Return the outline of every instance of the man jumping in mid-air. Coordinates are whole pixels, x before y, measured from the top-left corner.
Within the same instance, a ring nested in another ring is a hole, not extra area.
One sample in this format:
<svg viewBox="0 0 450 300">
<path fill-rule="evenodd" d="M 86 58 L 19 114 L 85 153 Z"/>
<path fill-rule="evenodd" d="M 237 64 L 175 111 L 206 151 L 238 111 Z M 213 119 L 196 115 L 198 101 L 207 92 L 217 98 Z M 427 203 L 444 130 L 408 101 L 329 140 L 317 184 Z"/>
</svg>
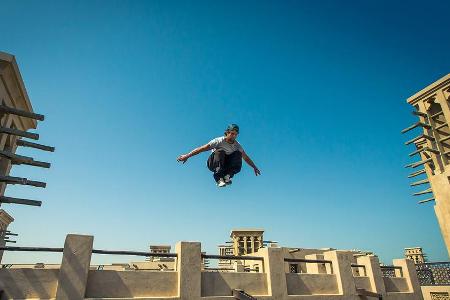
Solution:
<svg viewBox="0 0 450 300">
<path fill-rule="evenodd" d="M 232 179 L 234 175 L 240 172 L 242 165 L 242 159 L 244 159 L 248 165 L 252 167 L 256 176 L 260 175 L 260 171 L 253 162 L 236 139 L 239 133 L 239 126 L 235 124 L 232 124 L 227 127 L 224 136 L 215 138 L 208 143 L 193 150 L 187 154 L 181 155 L 177 158 L 177 161 L 185 163 L 189 158 L 205 151 L 211 150 L 213 151 L 207 161 L 207 168 L 214 173 L 213 175 L 216 182 L 219 187 L 223 187 L 232 183 Z"/>
</svg>

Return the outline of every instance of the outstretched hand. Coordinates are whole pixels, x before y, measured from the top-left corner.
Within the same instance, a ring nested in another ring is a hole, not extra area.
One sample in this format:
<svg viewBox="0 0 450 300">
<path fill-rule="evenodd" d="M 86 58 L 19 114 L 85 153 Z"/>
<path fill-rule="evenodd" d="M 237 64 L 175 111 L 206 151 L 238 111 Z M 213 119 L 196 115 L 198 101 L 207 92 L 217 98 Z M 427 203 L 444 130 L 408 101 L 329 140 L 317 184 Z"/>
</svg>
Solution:
<svg viewBox="0 0 450 300">
<path fill-rule="evenodd" d="M 189 157 L 188 155 L 180 155 L 177 159 L 178 162 L 182 162 L 183 164 L 186 163 Z"/>
<path fill-rule="evenodd" d="M 254 170 L 255 176 L 257 176 L 261 175 L 261 173 L 259 169 L 255 167 Z"/>
</svg>

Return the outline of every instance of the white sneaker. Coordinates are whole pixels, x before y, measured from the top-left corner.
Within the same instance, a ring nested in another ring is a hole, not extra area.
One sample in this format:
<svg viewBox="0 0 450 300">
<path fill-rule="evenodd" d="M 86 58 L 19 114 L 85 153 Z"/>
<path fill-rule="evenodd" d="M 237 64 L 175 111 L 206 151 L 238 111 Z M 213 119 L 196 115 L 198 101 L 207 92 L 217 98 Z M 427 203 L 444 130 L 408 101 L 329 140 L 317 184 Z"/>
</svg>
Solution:
<svg viewBox="0 0 450 300">
<path fill-rule="evenodd" d="M 231 176 L 229 175 L 225 175 L 224 178 L 224 182 L 228 185 L 232 184 Z"/>
<path fill-rule="evenodd" d="M 217 181 L 217 185 L 218 187 L 222 187 L 226 186 L 226 184 L 223 178 L 220 178 L 218 182 Z"/>
</svg>

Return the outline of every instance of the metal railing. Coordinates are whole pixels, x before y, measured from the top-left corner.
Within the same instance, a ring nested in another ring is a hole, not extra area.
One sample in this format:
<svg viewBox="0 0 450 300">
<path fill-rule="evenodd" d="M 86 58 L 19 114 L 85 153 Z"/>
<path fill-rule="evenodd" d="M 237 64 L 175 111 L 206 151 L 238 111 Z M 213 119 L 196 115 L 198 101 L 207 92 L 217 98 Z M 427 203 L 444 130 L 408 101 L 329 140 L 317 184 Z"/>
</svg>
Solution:
<svg viewBox="0 0 450 300">
<path fill-rule="evenodd" d="M 263 257 L 253 256 L 242 256 L 218 255 L 214 255 L 202 254 L 202 258 L 207 259 L 214 259 L 233 260 L 258 260 L 263 261 L 264 259 Z"/>
<path fill-rule="evenodd" d="M 98 254 L 121 255 L 139 256 L 152 257 L 169 257 L 176 258 L 178 254 L 174 253 L 153 253 L 149 252 L 129 251 L 125 251 L 103 250 L 93 249 L 92 252 L 94 254 Z M 0 251 L 8 251 L 31 252 L 51 252 L 62 253 L 64 250 L 64 248 L 60 248 L 38 247 L 18 247 L 6 246 L 4 247 L 0 247 Z"/>
<path fill-rule="evenodd" d="M 329 264 L 330 268 L 330 273 L 333 274 L 333 265 L 331 260 L 310 259 L 299 258 L 284 258 L 284 261 L 288 263 L 310 263 L 325 264 Z M 297 270 L 297 272 L 292 272 L 290 269 L 290 273 L 300 273 L 298 272 L 302 270 Z"/>
<path fill-rule="evenodd" d="M 422 286 L 445 285 L 450 285 L 450 262 L 431 262 L 429 263 L 424 263 L 416 264 L 416 270 L 420 285 Z"/>
<path fill-rule="evenodd" d="M 365 265 L 357 264 L 351 264 L 352 270 L 354 275 L 359 276 L 367 276 L 367 272 L 366 267 Z M 361 275 L 360 273 L 360 269 L 363 269 L 363 274 L 365 275 Z"/>
<path fill-rule="evenodd" d="M 398 266 L 380 266 L 383 278 L 384 277 L 394 278 L 397 277 L 403 277 L 403 271 L 402 267 Z M 400 272 L 400 276 L 396 276 L 396 274 L 395 270 L 399 270 Z"/>
<path fill-rule="evenodd" d="M 205 260 L 210 259 L 214 259 L 225 260 L 230 261 L 230 265 L 231 265 L 231 261 L 243 261 L 243 268 L 244 272 L 248 272 L 253 271 L 258 273 L 261 272 L 263 273 L 264 266 L 261 263 L 261 269 L 253 269 L 246 265 L 245 262 L 249 260 L 264 261 L 264 257 L 254 256 L 246 256 L 224 255 L 210 255 L 202 253 L 201 258 Z M 216 268 L 210 267 L 204 267 L 204 271 L 237 271 L 233 268 L 221 267 Z"/>
</svg>

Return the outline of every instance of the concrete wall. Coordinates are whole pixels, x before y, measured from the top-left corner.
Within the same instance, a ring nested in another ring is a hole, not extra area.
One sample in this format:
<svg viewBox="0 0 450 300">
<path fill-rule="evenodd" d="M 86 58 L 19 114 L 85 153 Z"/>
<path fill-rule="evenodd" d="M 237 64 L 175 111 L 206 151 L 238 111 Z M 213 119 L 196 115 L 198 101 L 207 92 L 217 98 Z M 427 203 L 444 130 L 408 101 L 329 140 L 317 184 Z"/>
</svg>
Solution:
<svg viewBox="0 0 450 300">
<path fill-rule="evenodd" d="M 178 285 L 176 272 L 144 271 L 89 271 L 87 285 L 85 295 L 86 298 L 127 298 L 151 296 L 154 297 L 172 297 L 177 296 Z"/>
<path fill-rule="evenodd" d="M 385 289 L 386 287 L 386 292 L 407 292 L 409 291 L 407 282 L 405 278 L 390 278 L 386 277 L 382 279 L 384 279 Z"/>
<path fill-rule="evenodd" d="M 67 235 L 62 261 L 59 269 L 32 269 L 26 268 L 0 269 L 0 289 L 3 293 L 2 299 L 47 299 L 51 298 L 76 300 L 89 299 L 127 299 L 136 298 L 198 300 L 204 298 L 210 300 L 230 299 L 232 289 L 241 289 L 261 300 L 292 300 L 308 298 L 310 300 L 359 300 L 360 289 L 381 294 L 385 300 L 422 300 L 422 294 L 417 279 L 413 262 L 405 259 L 394 260 L 394 265 L 402 268 L 403 277 L 391 278 L 382 277 L 378 258 L 369 256 L 355 258 L 350 251 L 327 251 L 322 254 L 324 259 L 331 261 L 332 267 L 323 268 L 322 263 L 314 263 L 306 268 L 307 273 L 286 273 L 286 248 L 263 248 L 251 255 L 261 257 L 264 273 L 218 272 L 202 271 L 201 244 L 197 242 L 179 242 L 176 246 L 176 271 L 122 270 L 91 270 L 90 264 L 93 242 L 93 236 Z M 354 276 L 351 265 L 355 261 L 366 269 L 367 276 Z"/>
<path fill-rule="evenodd" d="M 440 300 L 442 300 L 446 298 L 444 297 L 450 298 L 450 286 L 422 286 L 421 288 L 424 300 L 437 300 L 432 298 L 432 294 L 439 297 Z"/>
<path fill-rule="evenodd" d="M 202 297 L 213 296 L 232 296 L 232 289 L 241 289 L 252 295 L 268 295 L 267 282 L 267 278 L 265 273 L 242 273 L 220 272 L 202 272 L 201 281 L 202 279 L 201 292 Z"/>
<path fill-rule="evenodd" d="M 33 298 L 44 299 L 55 298 L 58 281 L 59 269 L 46 269 L 42 270 L 38 269 L 0 269 L 0 290 L 5 291 L 1 298 L 2 299 L 26 299 Z"/>
<path fill-rule="evenodd" d="M 357 277 L 354 277 L 355 284 L 356 288 L 361 288 L 370 291 L 372 290 L 370 279 L 369 277 L 361 276 Z"/>
<path fill-rule="evenodd" d="M 287 273 L 286 276 L 287 287 L 287 291 L 288 295 L 321 295 L 338 294 L 338 289 L 336 275 L 332 274 L 305 274 Z"/>
</svg>

